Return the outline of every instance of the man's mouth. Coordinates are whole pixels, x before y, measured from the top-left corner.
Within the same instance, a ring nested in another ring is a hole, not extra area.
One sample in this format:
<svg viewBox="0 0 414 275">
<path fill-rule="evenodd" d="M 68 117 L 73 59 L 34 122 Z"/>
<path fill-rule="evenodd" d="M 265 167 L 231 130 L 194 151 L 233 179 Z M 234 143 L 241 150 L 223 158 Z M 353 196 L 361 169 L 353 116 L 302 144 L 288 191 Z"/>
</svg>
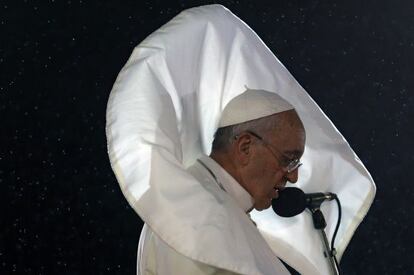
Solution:
<svg viewBox="0 0 414 275">
<path fill-rule="evenodd" d="M 280 186 L 278 187 L 274 187 L 274 192 L 272 192 L 272 199 L 277 199 L 279 196 L 279 192 L 283 190 L 285 188 L 284 186 Z"/>
<path fill-rule="evenodd" d="M 273 199 L 277 199 L 279 197 L 279 193 L 280 189 L 278 188 L 274 188 L 271 193 L 271 198 Z"/>
</svg>

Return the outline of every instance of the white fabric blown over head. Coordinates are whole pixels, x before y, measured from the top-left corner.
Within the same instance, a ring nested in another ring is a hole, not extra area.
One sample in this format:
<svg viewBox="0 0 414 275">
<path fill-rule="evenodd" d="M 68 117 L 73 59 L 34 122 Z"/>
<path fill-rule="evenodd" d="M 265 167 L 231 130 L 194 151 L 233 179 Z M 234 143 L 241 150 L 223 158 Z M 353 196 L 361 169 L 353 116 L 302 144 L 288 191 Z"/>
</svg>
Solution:
<svg viewBox="0 0 414 275">
<path fill-rule="evenodd" d="M 296 185 L 306 192 L 335 192 L 342 202 L 342 221 L 336 238 L 337 258 L 341 257 L 354 232 L 366 214 L 374 198 L 375 188 L 372 178 L 344 138 L 317 105 L 261 40 L 248 26 L 223 6 L 212 5 L 190 9 L 182 12 L 147 38 L 136 47 L 127 63 L 119 74 L 108 99 L 106 132 L 110 162 L 123 193 L 131 206 L 156 235 L 176 251 L 193 260 L 242 274 L 282 274 L 286 271 L 277 259 L 278 256 L 302 274 L 329 274 L 329 267 L 323 255 L 319 233 L 313 227 L 311 215 L 306 211 L 292 218 L 280 218 L 271 209 L 251 212 L 251 218 L 257 223 L 257 229 L 242 211 L 235 210 L 230 213 L 225 200 L 208 193 L 186 169 L 201 155 L 210 153 L 214 132 L 220 127 L 294 108 L 302 120 L 306 131 L 306 148 L 303 156 L 299 179 Z M 333 236 L 337 218 L 337 209 L 335 203 L 324 203 L 321 208 L 327 221 L 326 232 L 329 240 Z M 272 98 L 258 90 L 254 93 L 245 92 L 246 86 L 276 93 Z M 233 107 L 225 108 L 230 101 Z M 230 108 L 232 112 L 222 111 Z"/>
</svg>

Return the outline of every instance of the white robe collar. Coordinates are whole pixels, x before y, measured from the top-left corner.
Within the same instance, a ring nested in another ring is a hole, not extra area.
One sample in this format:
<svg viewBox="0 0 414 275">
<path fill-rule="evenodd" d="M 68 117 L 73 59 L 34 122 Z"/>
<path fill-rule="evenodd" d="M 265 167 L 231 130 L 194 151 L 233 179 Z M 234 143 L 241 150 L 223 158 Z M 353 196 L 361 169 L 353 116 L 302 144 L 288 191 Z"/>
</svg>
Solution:
<svg viewBox="0 0 414 275">
<path fill-rule="evenodd" d="M 250 211 L 253 207 L 254 203 L 254 199 L 226 170 L 212 158 L 206 155 L 203 155 L 198 159 L 209 168 L 214 175 L 218 182 L 218 184 L 221 184 L 226 192 L 234 199 L 237 205 L 246 213 Z"/>
</svg>

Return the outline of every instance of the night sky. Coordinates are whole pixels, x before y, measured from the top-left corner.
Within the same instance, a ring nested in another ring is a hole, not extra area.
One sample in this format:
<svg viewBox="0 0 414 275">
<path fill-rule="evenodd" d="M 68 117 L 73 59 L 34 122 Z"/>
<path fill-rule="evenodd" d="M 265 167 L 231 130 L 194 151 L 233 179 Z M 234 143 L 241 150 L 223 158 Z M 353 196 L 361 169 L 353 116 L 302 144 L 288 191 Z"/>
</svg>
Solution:
<svg viewBox="0 0 414 275">
<path fill-rule="evenodd" d="M 123 197 L 109 163 L 106 148 L 105 125 L 106 102 L 117 75 L 138 43 L 185 8 L 212 3 L 222 3 L 252 27 L 334 123 L 369 170 L 377 184 L 377 196 L 363 223 L 359 227 L 345 253 L 341 264 L 344 274 L 414 274 L 414 240 L 413 236 L 414 183 L 410 173 L 414 167 L 414 91 L 414 3 L 410 1 L 183 1 L 5 1 L 0 2 L 0 125 L 0 274 L 135 274 L 136 252 L 142 222 Z"/>
</svg>

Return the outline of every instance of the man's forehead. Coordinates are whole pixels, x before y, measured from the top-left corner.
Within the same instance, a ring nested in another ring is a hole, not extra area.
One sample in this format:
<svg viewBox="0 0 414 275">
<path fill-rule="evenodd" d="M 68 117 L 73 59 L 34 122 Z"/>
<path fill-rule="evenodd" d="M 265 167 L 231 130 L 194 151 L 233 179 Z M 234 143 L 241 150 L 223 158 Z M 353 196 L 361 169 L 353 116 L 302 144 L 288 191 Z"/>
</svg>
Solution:
<svg viewBox="0 0 414 275">
<path fill-rule="evenodd" d="M 303 124 L 295 109 L 285 111 L 271 116 L 268 118 L 273 120 L 272 123 L 274 127 L 271 129 L 269 129 L 269 134 L 274 135 L 278 135 L 283 134 L 283 133 L 292 135 L 296 133 L 296 134 L 300 134 L 305 132 Z"/>
<path fill-rule="evenodd" d="M 285 121 L 285 123 L 281 123 L 278 127 L 268 132 L 269 142 L 278 147 L 283 153 L 291 155 L 299 156 L 303 154 L 306 138 L 306 134 L 303 125 L 300 120 L 293 123 L 291 121 Z"/>
</svg>

